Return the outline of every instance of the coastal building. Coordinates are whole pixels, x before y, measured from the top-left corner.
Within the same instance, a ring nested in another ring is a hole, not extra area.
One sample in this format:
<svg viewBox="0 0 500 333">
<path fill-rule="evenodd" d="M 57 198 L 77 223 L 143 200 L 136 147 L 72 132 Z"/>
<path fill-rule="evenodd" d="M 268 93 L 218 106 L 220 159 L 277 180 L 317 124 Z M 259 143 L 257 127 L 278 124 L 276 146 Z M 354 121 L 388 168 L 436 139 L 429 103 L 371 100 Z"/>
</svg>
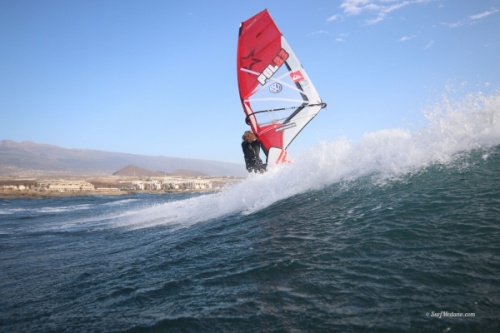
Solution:
<svg viewBox="0 0 500 333">
<path fill-rule="evenodd" d="M 2 189 L 7 190 L 15 190 L 22 191 L 26 189 L 27 187 L 24 185 L 1 185 Z"/>
<path fill-rule="evenodd" d="M 180 180 L 161 180 L 161 189 L 170 190 L 208 190 L 212 189 L 212 182 L 208 180 L 198 179 L 184 179 Z"/>
<path fill-rule="evenodd" d="M 145 189 L 144 184 L 144 182 L 140 181 L 134 181 L 132 184 L 132 188 L 135 190 L 143 190 Z"/>
<path fill-rule="evenodd" d="M 66 192 L 89 191 L 94 191 L 95 189 L 94 185 L 86 181 L 82 180 L 47 180 L 41 181 L 36 184 L 37 188 L 41 191 L 47 191 Z"/>
<path fill-rule="evenodd" d="M 144 191 L 160 193 L 165 192 L 169 193 L 194 191 L 197 192 L 217 190 L 228 184 L 237 181 L 239 179 L 210 177 L 211 178 L 172 176 L 174 177 L 152 177 L 134 180 L 110 178 L 92 178 L 88 181 L 83 179 L 54 179 L 50 178 L 38 179 L 0 179 L 0 197 L 5 196 L 40 196 L 77 195 L 106 194 L 124 194 Z"/>
<path fill-rule="evenodd" d="M 162 191 L 162 190 L 169 191 L 197 190 L 211 190 L 213 186 L 211 181 L 203 179 L 181 178 L 173 178 L 165 177 L 163 178 L 150 178 L 145 180 L 135 181 L 132 184 L 132 188 L 135 190 Z"/>
</svg>

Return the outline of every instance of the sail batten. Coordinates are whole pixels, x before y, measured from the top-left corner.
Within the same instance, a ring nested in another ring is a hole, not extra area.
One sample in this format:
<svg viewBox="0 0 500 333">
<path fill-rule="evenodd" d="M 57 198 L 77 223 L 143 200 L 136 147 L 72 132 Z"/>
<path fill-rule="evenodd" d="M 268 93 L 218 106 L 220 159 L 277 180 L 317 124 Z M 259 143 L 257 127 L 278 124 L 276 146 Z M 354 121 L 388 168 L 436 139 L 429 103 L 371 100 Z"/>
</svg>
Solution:
<svg viewBox="0 0 500 333">
<path fill-rule="evenodd" d="M 306 72 L 288 43 L 267 11 L 263 10 L 242 23 L 239 32 L 237 55 L 237 72 L 239 93 L 245 116 L 245 120 L 263 144 L 265 149 L 268 153 L 268 164 L 278 164 L 286 161 L 286 149 L 300 132 L 317 114 L 325 106 L 314 87 Z"/>
</svg>

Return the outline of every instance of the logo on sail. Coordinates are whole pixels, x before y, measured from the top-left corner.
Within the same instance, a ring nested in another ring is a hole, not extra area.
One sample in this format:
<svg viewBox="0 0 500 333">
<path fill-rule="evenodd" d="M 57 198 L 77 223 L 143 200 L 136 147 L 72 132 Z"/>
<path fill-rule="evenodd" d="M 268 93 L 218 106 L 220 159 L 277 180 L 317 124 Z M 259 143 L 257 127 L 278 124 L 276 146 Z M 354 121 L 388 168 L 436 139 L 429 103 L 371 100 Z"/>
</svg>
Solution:
<svg viewBox="0 0 500 333">
<path fill-rule="evenodd" d="M 283 63 L 288 59 L 289 55 L 283 48 L 281 48 L 277 55 L 276 55 L 272 61 L 263 71 L 258 77 L 257 79 L 258 81 L 261 85 L 265 85 L 268 79 L 272 77 L 276 71 L 280 68 Z"/>
<path fill-rule="evenodd" d="M 296 83 L 302 80 L 304 80 L 304 78 L 301 72 L 299 71 L 294 71 L 296 72 L 291 72 L 290 75 L 291 79 Z"/>
<path fill-rule="evenodd" d="M 269 88 L 270 92 L 275 93 L 279 93 L 281 92 L 283 87 L 282 86 L 280 83 L 276 82 L 272 84 L 271 84 Z"/>
</svg>

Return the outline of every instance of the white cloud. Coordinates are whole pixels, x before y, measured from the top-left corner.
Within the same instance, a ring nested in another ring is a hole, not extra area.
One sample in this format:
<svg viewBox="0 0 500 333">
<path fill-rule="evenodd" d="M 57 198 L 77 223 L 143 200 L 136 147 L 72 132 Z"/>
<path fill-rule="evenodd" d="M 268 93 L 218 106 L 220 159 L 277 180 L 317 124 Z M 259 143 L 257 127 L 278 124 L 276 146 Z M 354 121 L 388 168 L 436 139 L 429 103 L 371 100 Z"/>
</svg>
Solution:
<svg viewBox="0 0 500 333">
<path fill-rule="evenodd" d="M 353 16 L 365 13 L 372 15 L 373 17 L 366 20 L 365 23 L 370 25 L 378 23 L 384 20 L 391 13 L 410 5 L 429 2 L 434 0 L 344 0 L 340 6 L 346 16 Z"/>
<path fill-rule="evenodd" d="M 331 16 L 328 18 L 327 19 L 328 22 L 341 20 L 342 16 L 338 14 Z"/>
<path fill-rule="evenodd" d="M 434 40 L 430 40 L 424 47 L 424 49 L 427 49 L 433 46 L 434 42 Z"/>
<path fill-rule="evenodd" d="M 335 41 L 338 42 L 345 42 L 346 39 L 348 35 L 347 33 L 341 33 L 336 37 Z"/>
<path fill-rule="evenodd" d="M 494 10 L 487 11 L 477 14 L 472 15 L 462 20 L 452 23 L 444 23 L 442 24 L 450 28 L 457 28 L 466 25 L 471 25 L 476 23 L 480 20 L 486 17 L 496 13 L 500 11 L 497 9 L 492 9 Z"/>
<path fill-rule="evenodd" d="M 344 11 L 345 14 L 350 15 L 357 15 L 372 6 L 371 1 L 372 0 L 345 0 L 340 6 Z"/>
<path fill-rule="evenodd" d="M 342 0 L 340 7 L 343 13 L 330 16 L 326 21 L 337 21 L 350 16 L 367 15 L 365 22 L 366 24 L 371 25 L 381 22 L 387 18 L 392 13 L 411 5 L 427 3 L 436 1 L 438 0 Z M 470 25 L 484 18 L 500 11 L 500 10 L 495 8 L 481 13 L 475 14 L 457 22 L 451 23 L 443 23 L 446 27 L 455 28 L 465 25 Z M 438 8 L 443 8 L 444 4 L 440 4 Z"/>
<path fill-rule="evenodd" d="M 468 18 L 471 20 L 478 20 L 493 14 L 499 11 L 498 9 L 493 9 L 495 10 L 486 11 L 482 13 L 478 14 L 472 15 Z"/>
<path fill-rule="evenodd" d="M 399 39 L 400 42 L 405 42 L 415 38 L 416 36 L 417 35 L 413 35 L 409 36 L 404 36 Z"/>
<path fill-rule="evenodd" d="M 456 28 L 462 26 L 464 23 L 464 21 L 458 21 L 460 22 L 448 23 L 444 22 L 441 24 L 449 28 Z"/>
</svg>

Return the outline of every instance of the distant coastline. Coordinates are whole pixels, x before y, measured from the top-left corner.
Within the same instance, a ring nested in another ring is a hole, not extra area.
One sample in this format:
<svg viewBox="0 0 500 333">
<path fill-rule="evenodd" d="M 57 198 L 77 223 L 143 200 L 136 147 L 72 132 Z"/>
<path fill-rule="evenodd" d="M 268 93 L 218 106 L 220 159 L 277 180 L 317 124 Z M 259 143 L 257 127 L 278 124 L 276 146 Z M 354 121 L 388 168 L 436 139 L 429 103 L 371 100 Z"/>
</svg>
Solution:
<svg viewBox="0 0 500 333">
<path fill-rule="evenodd" d="M 163 194 L 167 193 L 212 192 L 245 178 L 247 173 L 243 166 L 233 163 L 170 157 L 138 155 L 81 149 L 72 149 L 26 141 L 20 142 L 0 140 L 0 198 L 37 198 L 79 196 L 118 195 L 145 193 Z"/>
<path fill-rule="evenodd" d="M 104 192 L 100 191 L 92 191 L 70 192 L 43 191 L 30 190 L 26 190 L 22 191 L 18 190 L 0 190 L 0 199 L 40 198 L 66 197 L 82 196 L 109 195 L 109 196 L 116 195 L 121 195 L 132 194 L 132 192 L 126 191 L 108 191 Z"/>
<path fill-rule="evenodd" d="M 30 191 L 0 190 L 0 199 L 27 199 L 31 198 L 35 199 L 40 198 L 71 197 L 84 196 L 116 196 L 136 194 L 153 194 L 182 193 L 212 192 L 218 191 L 216 190 L 197 190 L 175 191 L 133 191 L 129 190 L 107 191 L 64 192 L 59 192 L 51 191 L 53 192 Z"/>
<path fill-rule="evenodd" d="M 56 177 L 46 178 L 34 178 L 24 179 L 5 177 L 0 178 L 0 199 L 38 198 L 68 197 L 79 196 L 108 196 L 138 194 L 146 193 L 151 194 L 184 193 L 215 192 L 229 185 L 241 181 L 242 177 L 125 177 L 107 176 L 95 177 L 91 176 L 83 177 L 60 178 Z"/>
</svg>

